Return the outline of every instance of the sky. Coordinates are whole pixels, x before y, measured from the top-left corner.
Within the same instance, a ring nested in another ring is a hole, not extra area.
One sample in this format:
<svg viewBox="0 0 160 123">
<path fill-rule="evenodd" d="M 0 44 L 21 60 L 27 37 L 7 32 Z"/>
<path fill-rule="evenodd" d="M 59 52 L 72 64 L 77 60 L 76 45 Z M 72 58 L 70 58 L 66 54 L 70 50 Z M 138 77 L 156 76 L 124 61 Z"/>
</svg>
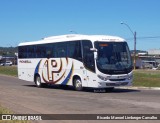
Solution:
<svg viewBox="0 0 160 123">
<path fill-rule="evenodd" d="M 120 23 L 122 22 L 126 23 L 130 27 L 132 31 L 137 33 L 137 50 L 160 49 L 160 0 L 0 0 L 0 47 L 6 47 L 17 46 L 21 42 L 30 41 L 34 41 L 39 40 L 45 37 L 58 35 L 69 34 L 74 32 L 80 34 L 94 35 L 106 35 L 119 36 L 126 39 L 131 50 L 134 48 L 134 40 L 133 35 L 126 25 Z M 69 32 L 72 30 L 73 32 Z"/>
</svg>

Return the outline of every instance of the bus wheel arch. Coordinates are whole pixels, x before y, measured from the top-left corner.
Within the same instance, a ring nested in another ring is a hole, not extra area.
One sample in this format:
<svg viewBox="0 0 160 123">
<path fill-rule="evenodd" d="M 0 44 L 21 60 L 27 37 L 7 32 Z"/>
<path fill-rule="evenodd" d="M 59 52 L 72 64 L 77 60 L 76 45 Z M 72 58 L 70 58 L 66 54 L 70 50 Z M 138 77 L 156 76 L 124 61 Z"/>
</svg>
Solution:
<svg viewBox="0 0 160 123">
<path fill-rule="evenodd" d="M 76 91 L 82 91 L 83 89 L 81 78 L 77 75 L 74 76 L 72 82 L 73 80 L 73 86 Z"/>
</svg>

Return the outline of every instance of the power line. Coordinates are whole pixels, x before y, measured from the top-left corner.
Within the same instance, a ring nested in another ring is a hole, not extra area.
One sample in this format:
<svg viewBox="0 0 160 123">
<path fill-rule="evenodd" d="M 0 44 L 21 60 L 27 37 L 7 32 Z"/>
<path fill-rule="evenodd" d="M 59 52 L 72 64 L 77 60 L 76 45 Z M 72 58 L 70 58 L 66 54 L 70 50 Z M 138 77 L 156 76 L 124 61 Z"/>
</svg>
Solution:
<svg viewBox="0 0 160 123">
<path fill-rule="evenodd" d="M 143 37 L 137 37 L 137 39 L 160 39 L 160 36 L 145 36 Z M 135 38 L 128 38 L 125 40 L 133 40 Z"/>
<path fill-rule="evenodd" d="M 151 36 L 147 37 L 136 37 L 139 39 L 145 39 L 156 38 L 156 39 L 160 38 L 160 36 Z"/>
</svg>

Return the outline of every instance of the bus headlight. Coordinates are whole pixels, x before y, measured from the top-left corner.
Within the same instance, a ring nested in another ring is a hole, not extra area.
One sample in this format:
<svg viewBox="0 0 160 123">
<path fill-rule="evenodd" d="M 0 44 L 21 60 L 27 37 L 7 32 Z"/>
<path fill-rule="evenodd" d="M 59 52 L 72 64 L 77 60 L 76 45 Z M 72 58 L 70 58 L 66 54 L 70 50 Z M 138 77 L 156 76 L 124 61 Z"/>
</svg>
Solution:
<svg viewBox="0 0 160 123">
<path fill-rule="evenodd" d="M 99 79 L 106 81 L 110 78 L 109 76 L 105 77 L 100 75 L 97 75 Z"/>
</svg>

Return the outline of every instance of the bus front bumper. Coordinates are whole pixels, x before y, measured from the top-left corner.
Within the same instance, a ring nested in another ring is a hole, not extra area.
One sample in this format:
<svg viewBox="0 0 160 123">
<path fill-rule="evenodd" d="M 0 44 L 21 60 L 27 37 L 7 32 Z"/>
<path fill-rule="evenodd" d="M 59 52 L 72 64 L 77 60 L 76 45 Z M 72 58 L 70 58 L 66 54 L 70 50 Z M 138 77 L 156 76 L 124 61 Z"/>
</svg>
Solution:
<svg viewBox="0 0 160 123">
<path fill-rule="evenodd" d="M 132 86 L 132 81 L 118 81 L 114 82 L 98 82 L 98 88 L 107 87 L 112 87 L 125 86 Z"/>
<path fill-rule="evenodd" d="M 113 76 L 107 79 L 103 79 L 102 77 L 100 78 L 99 76 L 98 84 L 98 88 L 105 87 L 109 87 L 124 86 L 131 86 L 132 84 L 133 79 L 133 75 L 131 74 L 129 75 L 125 75 L 117 76 Z"/>
</svg>

